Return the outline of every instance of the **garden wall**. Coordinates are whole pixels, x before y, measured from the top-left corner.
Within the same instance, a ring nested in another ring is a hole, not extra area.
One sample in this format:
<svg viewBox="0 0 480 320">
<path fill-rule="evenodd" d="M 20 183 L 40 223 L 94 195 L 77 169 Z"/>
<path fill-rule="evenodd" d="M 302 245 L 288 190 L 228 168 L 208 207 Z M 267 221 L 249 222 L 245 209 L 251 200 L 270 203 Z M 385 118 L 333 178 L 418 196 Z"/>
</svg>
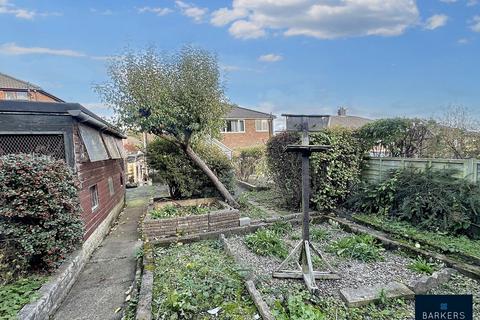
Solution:
<svg viewBox="0 0 480 320">
<path fill-rule="evenodd" d="M 362 176 L 365 180 L 372 182 L 383 180 L 390 170 L 406 168 L 410 167 L 423 169 L 429 166 L 435 169 L 453 169 L 458 170 L 457 177 L 467 179 L 475 183 L 479 182 L 480 176 L 480 160 L 472 159 L 443 159 L 421 158 L 392 158 L 372 158 L 366 161 Z"/>
<path fill-rule="evenodd" d="M 194 199 L 174 201 L 168 201 L 153 203 L 149 206 L 148 210 L 143 222 L 143 233 L 149 238 L 158 238 L 173 237 L 179 235 L 193 234 L 220 230 L 233 227 L 238 227 L 240 224 L 240 214 L 239 210 L 234 209 L 227 204 L 214 198 L 205 198 L 203 199 Z M 155 208 L 156 209 L 169 205 L 174 205 L 187 206 L 204 204 L 213 202 L 218 201 L 223 207 L 223 209 L 212 211 L 208 214 L 187 216 L 183 217 L 177 217 L 162 219 L 155 219 L 151 218 L 148 212 Z"/>
</svg>

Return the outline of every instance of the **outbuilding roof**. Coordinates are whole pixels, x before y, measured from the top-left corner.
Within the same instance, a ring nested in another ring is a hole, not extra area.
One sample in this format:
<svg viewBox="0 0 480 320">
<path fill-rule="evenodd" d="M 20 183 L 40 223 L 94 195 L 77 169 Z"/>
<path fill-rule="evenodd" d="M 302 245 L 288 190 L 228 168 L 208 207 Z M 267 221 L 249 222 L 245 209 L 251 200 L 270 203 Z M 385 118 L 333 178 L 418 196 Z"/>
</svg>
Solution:
<svg viewBox="0 0 480 320">
<path fill-rule="evenodd" d="M 102 131 L 105 131 L 115 136 L 122 138 L 127 138 L 121 131 L 111 124 L 86 108 L 80 104 L 76 103 L 54 102 L 39 102 L 10 100 L 2 100 L 0 103 L 0 113 L 25 113 L 42 114 L 65 115 L 71 116 L 77 119 L 78 121 L 87 123 L 92 126 Z"/>
<path fill-rule="evenodd" d="M 273 119 L 277 118 L 275 116 L 271 114 L 258 111 L 241 107 L 235 106 L 233 106 L 225 118 L 228 119 Z"/>
</svg>

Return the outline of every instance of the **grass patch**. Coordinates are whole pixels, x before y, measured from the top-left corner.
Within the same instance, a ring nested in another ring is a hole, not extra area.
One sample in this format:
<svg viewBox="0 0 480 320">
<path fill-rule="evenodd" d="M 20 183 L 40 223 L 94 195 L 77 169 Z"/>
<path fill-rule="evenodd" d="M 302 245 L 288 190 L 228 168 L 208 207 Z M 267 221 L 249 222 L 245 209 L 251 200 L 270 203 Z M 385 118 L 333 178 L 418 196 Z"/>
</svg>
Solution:
<svg viewBox="0 0 480 320">
<path fill-rule="evenodd" d="M 237 201 L 240 206 L 241 216 L 244 217 L 248 217 L 255 220 L 256 219 L 261 219 L 268 218 L 269 216 L 266 212 L 248 202 L 248 192 L 243 192 L 237 200 Z"/>
<path fill-rule="evenodd" d="M 132 208 L 136 207 L 140 207 L 146 204 L 148 200 L 149 199 L 135 199 L 127 202 L 127 206 Z"/>
<path fill-rule="evenodd" d="M 241 197 L 243 196 L 248 200 L 252 200 L 256 202 L 260 203 L 264 206 L 270 209 L 275 210 L 277 213 L 282 215 L 291 213 L 291 211 L 285 208 L 284 203 L 284 197 L 273 189 L 267 189 L 269 190 L 247 191 L 243 192 Z"/>
<path fill-rule="evenodd" d="M 438 269 L 435 263 L 430 262 L 420 257 L 410 263 L 408 266 L 409 269 L 415 272 L 422 274 L 430 275 L 434 273 Z"/>
<path fill-rule="evenodd" d="M 195 215 L 201 215 L 206 214 L 211 211 L 215 209 L 219 209 L 221 207 L 215 203 L 206 204 L 191 206 L 186 206 L 170 205 L 166 205 L 158 209 L 150 210 L 150 216 L 155 219 L 163 219 L 177 217 L 181 217 Z"/>
<path fill-rule="evenodd" d="M 256 310 L 244 286 L 240 273 L 232 259 L 228 258 L 217 241 L 204 241 L 186 245 L 178 245 L 167 248 L 155 248 L 155 275 L 153 289 L 153 319 L 211 319 L 207 311 L 221 306 L 217 319 L 253 319 Z"/>
<path fill-rule="evenodd" d="M 277 257 L 283 259 L 288 255 L 288 251 L 286 245 L 276 232 L 269 229 L 258 229 L 255 233 L 247 235 L 245 238 L 245 243 L 248 248 L 253 252 L 259 255 L 266 256 L 272 256 Z"/>
<path fill-rule="evenodd" d="M 277 221 L 267 228 L 270 230 L 271 230 L 280 236 L 284 236 L 288 235 L 293 231 L 293 227 L 291 223 L 284 221 Z"/>
<path fill-rule="evenodd" d="M 354 219 L 371 224 L 377 228 L 385 231 L 400 239 L 405 239 L 412 242 L 419 241 L 431 246 L 433 250 L 447 252 L 454 254 L 459 253 L 480 259 L 480 240 L 474 240 L 470 239 L 465 236 L 453 236 L 441 233 L 418 229 L 414 226 L 406 222 L 398 221 L 393 219 L 389 219 L 375 215 L 367 215 L 355 214 Z"/>
<path fill-rule="evenodd" d="M 18 312 L 25 305 L 36 300 L 38 297 L 37 290 L 47 281 L 47 277 L 36 276 L 36 277 L 21 278 L 12 283 L 6 285 L 0 286 L 0 319 L 15 319 Z"/>
<path fill-rule="evenodd" d="M 382 261 L 383 259 L 381 252 L 384 251 L 383 247 L 375 241 L 377 240 L 370 235 L 352 235 L 335 241 L 327 247 L 327 251 L 334 253 L 339 256 L 350 259 L 354 259 L 359 260 L 365 262 L 369 262 Z"/>
</svg>

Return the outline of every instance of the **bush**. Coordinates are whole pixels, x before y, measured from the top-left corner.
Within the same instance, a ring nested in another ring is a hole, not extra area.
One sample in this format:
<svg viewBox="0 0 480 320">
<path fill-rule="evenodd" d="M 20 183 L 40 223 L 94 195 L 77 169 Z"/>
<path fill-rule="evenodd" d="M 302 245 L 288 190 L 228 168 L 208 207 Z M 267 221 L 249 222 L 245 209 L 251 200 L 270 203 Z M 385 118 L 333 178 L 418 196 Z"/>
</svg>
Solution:
<svg viewBox="0 0 480 320">
<path fill-rule="evenodd" d="M 315 153 L 311 155 L 311 176 L 312 190 L 311 199 L 317 210 L 330 210 L 335 208 L 345 200 L 352 188 L 359 180 L 365 150 L 353 131 L 341 128 L 325 129 L 318 133 L 310 134 L 310 144 L 330 145 L 331 149 L 325 152 Z M 292 209 L 299 209 L 301 200 L 301 161 L 299 155 L 285 152 L 285 146 L 293 144 L 300 144 L 300 136 L 296 133 L 282 133 L 271 138 L 267 145 L 267 163 L 275 185 L 284 197 L 285 205 Z"/>
<path fill-rule="evenodd" d="M 477 224 L 480 216 L 480 186 L 463 179 L 455 178 L 455 170 L 435 170 L 431 168 L 422 171 L 413 167 L 392 172 L 387 180 L 378 184 L 367 184 L 360 188 L 348 203 L 354 211 L 365 211 L 370 210 L 371 213 L 378 213 L 391 216 L 406 221 L 418 227 L 433 230 L 438 230 L 455 234 L 465 234 L 473 223 Z"/>
<path fill-rule="evenodd" d="M 10 264 L 12 274 L 30 270 L 41 271 L 52 271 L 64 257 L 81 243 L 83 232 L 83 225 L 80 215 L 81 211 L 78 198 L 78 186 L 73 173 L 62 161 L 56 161 L 49 157 L 43 156 L 20 154 L 0 157 L 0 243 L 3 242 L 2 249 L 3 260 Z"/>
<path fill-rule="evenodd" d="M 196 197 L 200 197 L 219 196 L 218 192 L 204 172 L 193 163 L 183 151 L 171 143 L 163 139 L 155 139 L 148 147 L 148 161 L 152 169 L 156 170 L 156 175 L 160 182 L 167 184 L 169 188 L 171 196 L 176 199 Z M 233 166 L 226 156 L 220 150 L 213 146 L 200 143 L 196 143 L 193 147 L 195 151 L 207 164 L 229 191 L 233 191 L 235 180 Z"/>
<path fill-rule="evenodd" d="M 265 146 L 256 146 L 254 147 L 244 148 L 240 150 L 238 155 L 234 159 L 236 170 L 236 174 L 239 179 L 243 181 L 247 181 L 253 174 L 258 175 L 263 173 L 262 168 L 263 160 L 265 156 Z"/>
<path fill-rule="evenodd" d="M 301 199 L 301 160 L 299 155 L 294 153 L 288 153 L 284 150 L 287 145 L 300 144 L 300 135 L 296 133 L 284 132 L 270 138 L 267 144 L 267 164 L 269 173 L 277 190 L 283 197 L 285 207 L 292 209 L 297 209 L 300 207 Z"/>
</svg>

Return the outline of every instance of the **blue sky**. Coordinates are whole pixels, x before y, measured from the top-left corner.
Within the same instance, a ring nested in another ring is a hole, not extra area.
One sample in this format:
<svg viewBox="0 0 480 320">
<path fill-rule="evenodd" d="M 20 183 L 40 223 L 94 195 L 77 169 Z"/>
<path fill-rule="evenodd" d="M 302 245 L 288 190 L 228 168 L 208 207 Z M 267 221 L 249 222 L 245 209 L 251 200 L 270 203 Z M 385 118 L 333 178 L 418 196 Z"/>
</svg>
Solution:
<svg viewBox="0 0 480 320">
<path fill-rule="evenodd" d="M 217 53 L 227 81 L 227 94 L 231 101 L 240 105 L 274 113 L 335 113 L 338 106 L 346 106 L 351 114 L 375 118 L 395 116 L 436 116 L 449 105 L 460 105 L 470 109 L 476 117 L 480 117 L 480 0 L 245 0 L 137 1 L 106 1 L 0 0 L 0 71 L 34 83 L 65 100 L 83 103 L 99 114 L 109 114 L 92 89 L 93 84 L 106 81 L 105 58 L 122 52 L 125 47 L 141 49 L 153 45 L 161 49 L 174 50 L 185 44 L 195 44 Z"/>
</svg>

